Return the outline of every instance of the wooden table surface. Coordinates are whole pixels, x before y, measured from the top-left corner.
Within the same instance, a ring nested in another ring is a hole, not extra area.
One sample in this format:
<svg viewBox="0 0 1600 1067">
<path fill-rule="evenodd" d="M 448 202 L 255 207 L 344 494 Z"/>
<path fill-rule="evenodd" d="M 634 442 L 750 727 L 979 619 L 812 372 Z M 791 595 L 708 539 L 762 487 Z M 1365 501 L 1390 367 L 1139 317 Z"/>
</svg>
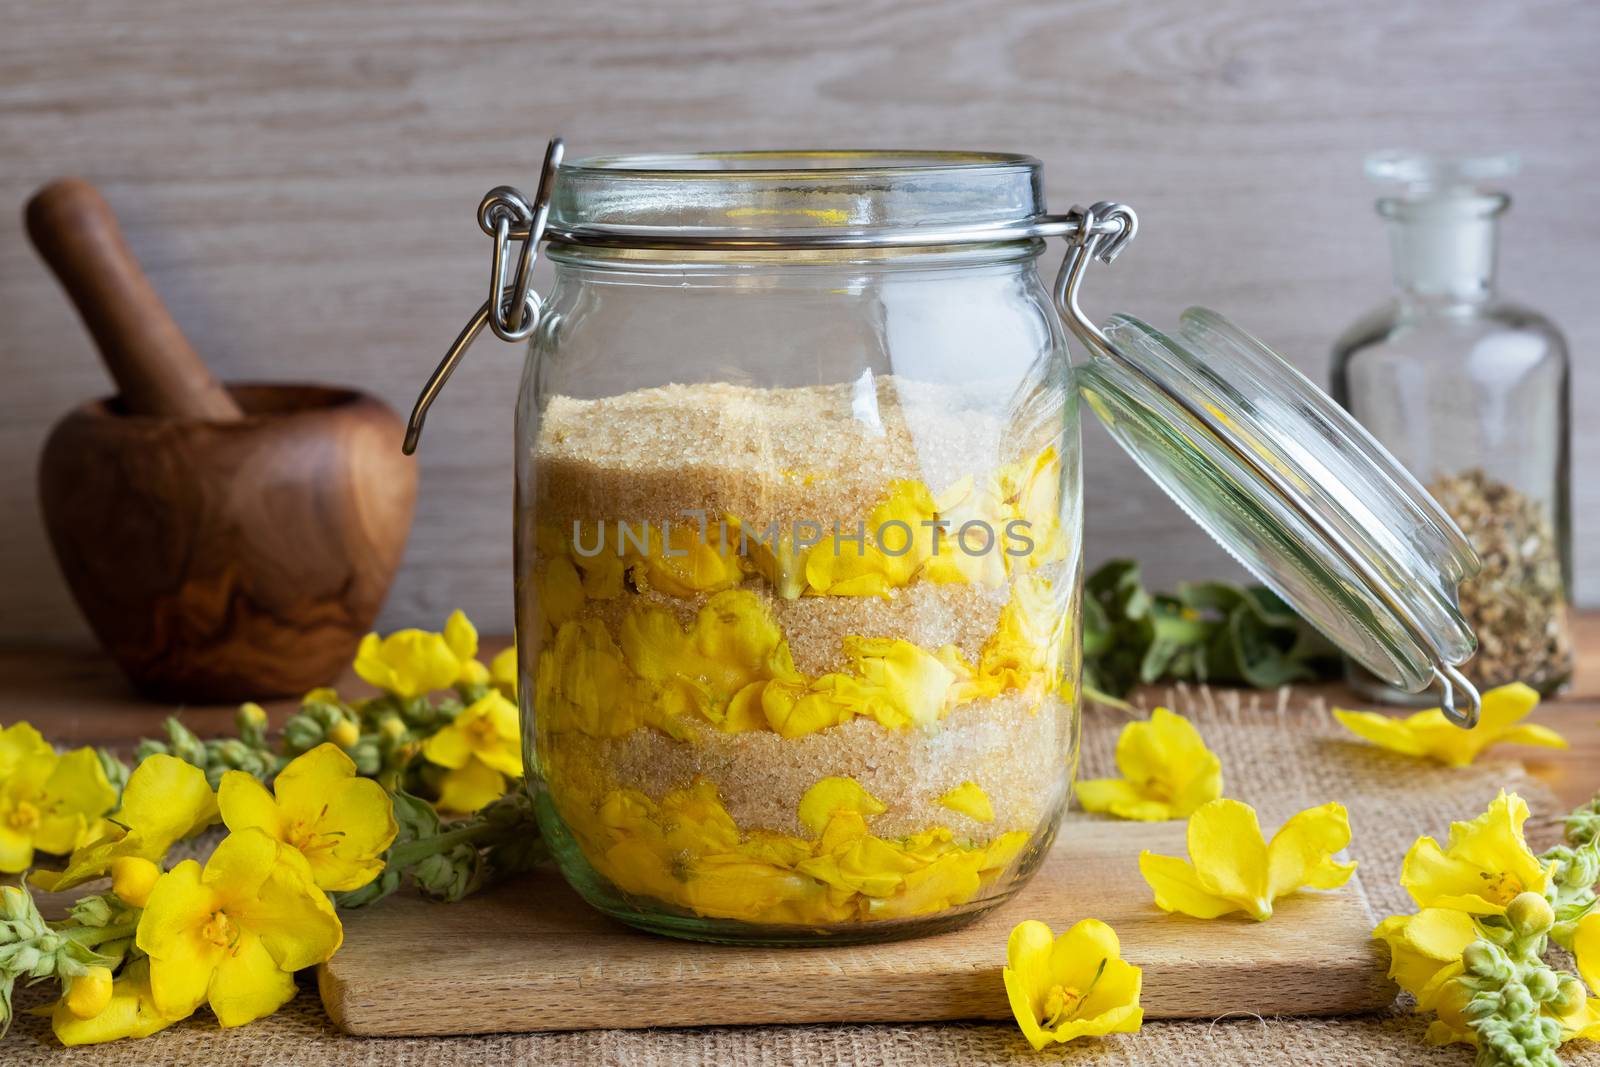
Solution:
<svg viewBox="0 0 1600 1067">
<path fill-rule="evenodd" d="M 175 706 L 141 701 L 129 688 L 112 664 L 94 651 L 0 651 L 0 726 L 25 718 L 59 744 L 93 744 L 129 747 L 141 736 L 158 736 L 165 716 L 175 713 L 203 738 L 232 731 L 233 706 Z M 1508 748 L 1503 751 L 1518 754 L 1532 773 L 1547 783 L 1569 808 L 1583 802 L 1600 789 L 1600 611 L 1577 616 L 1576 639 L 1579 653 L 1576 677 L 1566 693 L 1543 704 L 1535 714 L 1537 720 L 1557 730 L 1572 743 L 1570 749 Z M 1317 688 L 1335 705 L 1360 708 L 1371 705 L 1335 684 Z M 283 700 L 264 703 L 275 726 L 292 713 L 297 701 Z M 340 682 L 341 692 L 356 695 L 370 690 L 349 674 Z M 505 646 L 507 639 L 484 641 L 485 656 Z"/>
</svg>

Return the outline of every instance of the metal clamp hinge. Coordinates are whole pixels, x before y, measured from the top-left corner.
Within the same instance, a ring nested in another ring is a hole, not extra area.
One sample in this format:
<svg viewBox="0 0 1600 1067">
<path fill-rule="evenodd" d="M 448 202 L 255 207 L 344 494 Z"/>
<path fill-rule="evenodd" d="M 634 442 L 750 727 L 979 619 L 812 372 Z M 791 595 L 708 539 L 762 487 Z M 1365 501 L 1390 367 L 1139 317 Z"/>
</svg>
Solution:
<svg viewBox="0 0 1600 1067">
<path fill-rule="evenodd" d="M 514 187 L 502 186 L 489 191 L 480 204 L 477 217 L 480 228 L 494 240 L 490 280 L 490 294 L 461 331 L 427 381 L 410 415 L 402 448 L 404 454 L 414 454 L 428 410 L 466 352 L 486 326 L 504 342 L 526 341 L 541 323 L 542 299 L 531 287 L 532 273 L 547 223 L 554 180 L 564 152 L 564 143 L 558 136 L 548 143 L 535 198 L 531 201 Z M 512 248 L 520 240 L 520 249 L 513 258 Z"/>
</svg>

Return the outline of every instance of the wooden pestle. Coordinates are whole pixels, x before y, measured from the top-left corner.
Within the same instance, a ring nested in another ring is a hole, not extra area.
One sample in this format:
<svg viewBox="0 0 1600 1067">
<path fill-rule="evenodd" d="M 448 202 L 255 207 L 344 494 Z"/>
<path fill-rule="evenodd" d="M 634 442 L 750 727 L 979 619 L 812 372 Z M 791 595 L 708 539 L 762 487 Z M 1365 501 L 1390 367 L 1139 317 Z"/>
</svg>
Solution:
<svg viewBox="0 0 1600 1067">
<path fill-rule="evenodd" d="M 102 358 L 119 389 L 124 413 L 226 422 L 242 419 L 241 409 L 188 342 L 126 244 L 113 211 L 95 187 L 79 178 L 60 178 L 45 185 L 28 202 L 25 213 L 27 228 L 33 244 L 61 283 L 97 343 Z"/>
</svg>

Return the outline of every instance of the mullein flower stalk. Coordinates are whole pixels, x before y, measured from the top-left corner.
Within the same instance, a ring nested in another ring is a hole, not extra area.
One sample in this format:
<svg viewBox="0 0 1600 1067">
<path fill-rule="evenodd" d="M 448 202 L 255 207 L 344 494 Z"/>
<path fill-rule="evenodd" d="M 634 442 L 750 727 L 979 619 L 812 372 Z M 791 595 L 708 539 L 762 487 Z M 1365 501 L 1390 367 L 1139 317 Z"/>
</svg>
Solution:
<svg viewBox="0 0 1600 1067">
<path fill-rule="evenodd" d="M 102 908 L 85 900 L 74 906 L 72 918 L 57 925 L 44 920 L 25 887 L 4 886 L 0 888 L 0 1038 L 8 1031 L 12 1018 L 12 992 L 17 981 L 36 982 L 53 978 L 61 983 L 64 994 L 75 980 L 89 976 L 92 970 L 102 968 L 107 972 L 119 965 L 130 949 L 139 913 L 123 908 L 114 901 Z"/>
<path fill-rule="evenodd" d="M 1546 893 L 1555 915 L 1550 937 L 1559 946 L 1571 952 L 1577 922 L 1596 908 L 1596 884 L 1600 882 L 1600 794 L 1565 817 L 1565 843 L 1551 848 L 1540 854 L 1540 860 L 1550 866 L 1551 875 Z"/>
<path fill-rule="evenodd" d="M 258 705 L 248 703 L 241 706 L 236 716 L 237 737 L 202 740 L 175 717 L 169 717 L 164 724 L 165 739 L 142 739 L 135 748 L 135 763 L 157 753 L 171 754 L 203 770 L 210 785 L 216 789 L 227 770 L 241 770 L 263 781 L 269 781 L 288 762 L 284 757 L 272 751 L 266 737 L 266 715 Z"/>
<path fill-rule="evenodd" d="M 1481 937 L 1463 952 L 1464 975 L 1451 981 L 1442 1000 L 1460 1005 L 1460 1014 L 1477 1037 L 1476 1067 L 1560 1067 L 1557 1051 L 1562 1037 L 1560 1019 L 1582 1006 L 1585 995 L 1582 983 L 1575 977 L 1552 968 L 1543 958 L 1556 914 L 1544 896 L 1529 891 L 1514 898 L 1503 917 L 1486 917 L 1477 922 Z"/>
<path fill-rule="evenodd" d="M 518 782 L 507 795 L 470 816 L 445 824 L 429 803 L 401 790 L 393 794 L 398 834 L 385 857 L 385 870 L 372 882 L 358 890 L 335 895 L 339 907 L 367 906 L 395 892 L 409 879 L 422 894 L 447 903 L 463 899 L 490 879 L 530 870 L 547 856 L 526 792 Z"/>
</svg>

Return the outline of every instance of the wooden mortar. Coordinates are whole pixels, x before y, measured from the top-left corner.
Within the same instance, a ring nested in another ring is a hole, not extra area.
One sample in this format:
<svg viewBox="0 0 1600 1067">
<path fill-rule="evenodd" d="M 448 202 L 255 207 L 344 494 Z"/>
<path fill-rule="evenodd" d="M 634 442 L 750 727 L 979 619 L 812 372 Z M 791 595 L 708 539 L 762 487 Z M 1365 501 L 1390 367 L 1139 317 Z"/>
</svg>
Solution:
<svg viewBox="0 0 1600 1067">
<path fill-rule="evenodd" d="M 141 692 L 170 701 L 218 702 L 298 694 L 337 678 L 374 621 L 401 558 L 417 493 L 414 463 L 400 453 L 404 422 L 381 401 L 351 389 L 301 384 L 219 384 L 184 338 L 127 248 L 107 204 L 88 183 L 66 178 L 42 188 L 27 207 L 28 232 L 78 308 L 120 390 L 118 397 L 85 403 L 54 426 L 40 459 L 39 484 L 43 514 L 56 557 L 77 603 L 103 646 Z"/>
</svg>

